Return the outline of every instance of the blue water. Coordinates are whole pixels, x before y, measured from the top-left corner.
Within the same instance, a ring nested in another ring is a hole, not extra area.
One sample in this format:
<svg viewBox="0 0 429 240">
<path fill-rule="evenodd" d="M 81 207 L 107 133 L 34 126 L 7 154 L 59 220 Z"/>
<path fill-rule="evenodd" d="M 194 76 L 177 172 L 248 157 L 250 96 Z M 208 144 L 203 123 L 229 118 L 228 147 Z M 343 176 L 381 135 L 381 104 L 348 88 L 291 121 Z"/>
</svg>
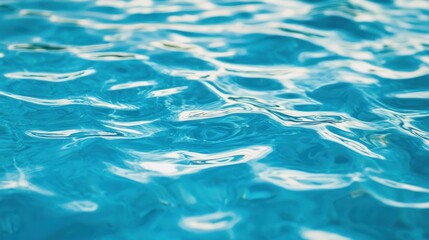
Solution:
<svg viewBox="0 0 429 240">
<path fill-rule="evenodd" d="M 169 239 L 305 239 L 309 240 L 362 239 L 429 239 L 429 1 L 423 0 L 241 0 L 237 1 L 217 0 L 126 1 L 122 0 L 0 0 L 0 239 Z"/>
</svg>

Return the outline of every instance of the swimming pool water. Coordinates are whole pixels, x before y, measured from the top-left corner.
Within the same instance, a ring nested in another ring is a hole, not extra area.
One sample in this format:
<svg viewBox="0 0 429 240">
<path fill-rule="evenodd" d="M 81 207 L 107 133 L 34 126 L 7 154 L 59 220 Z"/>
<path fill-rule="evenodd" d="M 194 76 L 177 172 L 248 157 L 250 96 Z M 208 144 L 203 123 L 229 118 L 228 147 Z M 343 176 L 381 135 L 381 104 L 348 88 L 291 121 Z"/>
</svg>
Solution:
<svg viewBox="0 0 429 240">
<path fill-rule="evenodd" d="M 0 239 L 323 239 L 429 239 L 429 0 L 237 0 L 134 0 L 0 0 Z"/>
</svg>

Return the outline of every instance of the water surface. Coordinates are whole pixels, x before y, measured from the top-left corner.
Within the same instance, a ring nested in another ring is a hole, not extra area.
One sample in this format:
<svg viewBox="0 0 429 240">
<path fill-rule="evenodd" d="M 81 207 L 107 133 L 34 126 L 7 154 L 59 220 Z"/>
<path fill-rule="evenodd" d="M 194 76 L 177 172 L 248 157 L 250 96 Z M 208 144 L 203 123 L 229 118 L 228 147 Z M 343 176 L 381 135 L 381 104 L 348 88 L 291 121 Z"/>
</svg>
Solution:
<svg viewBox="0 0 429 240">
<path fill-rule="evenodd" d="M 38 0 L 0 0 L 0 239 L 368 239 L 429 239 L 429 1 L 421 0 L 305 0 L 242 0 L 238 1 L 216 0 L 127 1 L 113 0 L 46 1 Z"/>
</svg>

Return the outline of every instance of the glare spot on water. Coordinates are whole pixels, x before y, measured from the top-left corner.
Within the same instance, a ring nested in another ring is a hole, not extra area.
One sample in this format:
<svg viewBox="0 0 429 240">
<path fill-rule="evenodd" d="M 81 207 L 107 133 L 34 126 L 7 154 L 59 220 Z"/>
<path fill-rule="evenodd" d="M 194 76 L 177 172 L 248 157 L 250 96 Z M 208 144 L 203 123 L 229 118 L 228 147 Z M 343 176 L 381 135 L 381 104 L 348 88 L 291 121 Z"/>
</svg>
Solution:
<svg viewBox="0 0 429 240">
<path fill-rule="evenodd" d="M 206 232 L 226 230 L 233 228 L 240 220 L 239 216 L 231 212 L 218 212 L 199 216 L 185 217 L 180 220 L 180 226 L 185 229 L 189 231 L 202 231 Z"/>
<path fill-rule="evenodd" d="M 71 202 L 64 204 L 63 207 L 72 211 L 79 212 L 93 212 L 97 210 L 98 209 L 98 205 L 95 203 L 91 201 L 71 201 Z"/>
<path fill-rule="evenodd" d="M 97 72 L 93 69 L 87 69 L 89 70 L 77 71 L 79 72 L 63 73 L 49 73 L 27 72 L 20 72 L 8 73 L 4 76 L 8 78 L 19 79 L 38 80 L 42 81 L 55 82 L 62 82 L 74 80 L 94 74 Z"/>
<path fill-rule="evenodd" d="M 405 99 L 429 99 L 429 91 L 421 91 L 419 92 L 410 92 L 400 93 L 392 94 L 391 96 L 398 98 Z"/>
<path fill-rule="evenodd" d="M 361 177 L 359 177 L 359 174 L 335 174 L 315 173 L 311 173 L 283 168 L 270 167 L 259 164 L 254 164 L 255 173 L 261 180 L 269 182 L 277 185 L 283 188 L 294 191 L 300 191 L 323 190 L 344 188 L 349 186 L 357 181 L 361 181 Z"/>
<path fill-rule="evenodd" d="M 78 53 L 77 56 L 84 59 L 95 61 L 116 61 L 135 60 L 148 60 L 148 57 L 144 55 L 134 53 L 118 52 L 95 52 L 91 53 Z"/>
<path fill-rule="evenodd" d="M 302 229 L 300 233 L 303 238 L 303 239 L 308 240 L 351 240 L 351 238 L 346 237 L 336 233 L 329 232 L 317 230 L 306 229 Z"/>
<path fill-rule="evenodd" d="M 139 182 L 144 183 L 148 182 L 150 178 L 157 177 L 170 176 L 170 177 L 196 173 L 206 169 L 233 165 L 245 163 L 252 161 L 256 161 L 261 159 L 268 155 L 273 150 L 269 147 L 265 146 L 253 146 L 242 149 L 239 149 L 227 152 L 207 154 L 203 154 L 194 152 L 182 151 L 178 151 L 161 154 L 151 153 L 145 153 L 135 152 L 131 154 L 138 156 L 142 160 L 138 161 L 129 161 L 128 164 L 129 168 L 123 168 L 115 166 L 111 164 L 107 164 L 108 168 L 113 174 Z"/>
<path fill-rule="evenodd" d="M 114 85 L 108 89 L 112 90 L 121 90 L 133 88 L 144 87 L 157 85 L 155 81 L 150 81 L 150 80 L 148 81 L 136 81 L 127 83 L 123 83 Z"/>
<path fill-rule="evenodd" d="M 182 86 L 184 87 L 178 87 L 166 89 L 157 90 L 153 91 L 150 93 L 148 95 L 149 98 L 154 97 L 162 97 L 171 95 L 179 93 L 187 89 L 189 87 L 185 86 Z"/>
</svg>

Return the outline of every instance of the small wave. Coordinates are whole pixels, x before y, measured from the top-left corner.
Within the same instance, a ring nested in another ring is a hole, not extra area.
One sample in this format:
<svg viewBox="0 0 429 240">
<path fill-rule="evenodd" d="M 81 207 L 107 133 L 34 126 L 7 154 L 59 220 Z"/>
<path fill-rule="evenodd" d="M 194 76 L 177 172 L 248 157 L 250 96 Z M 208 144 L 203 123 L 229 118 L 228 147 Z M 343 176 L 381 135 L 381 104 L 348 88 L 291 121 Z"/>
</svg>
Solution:
<svg viewBox="0 0 429 240">
<path fill-rule="evenodd" d="M 191 231 L 199 231 L 206 232 L 226 230 L 233 228 L 239 221 L 241 219 L 237 215 L 231 212 L 218 212 L 199 216 L 185 217 L 180 220 L 180 226 L 185 229 Z"/>
<path fill-rule="evenodd" d="M 134 53 L 118 52 L 90 52 L 88 53 L 78 53 L 77 56 L 83 59 L 95 61 L 117 61 L 136 60 L 146 60 L 150 59 L 147 56 L 139 54 Z"/>
<path fill-rule="evenodd" d="M 429 201 L 420 202 L 416 201 L 412 201 L 412 200 L 408 202 L 395 200 L 390 198 L 385 197 L 375 192 L 370 192 L 373 197 L 374 197 L 378 200 L 389 206 L 400 208 L 422 209 L 429 209 Z"/>
<path fill-rule="evenodd" d="M 142 159 L 152 159 L 152 161 L 128 161 L 129 169 L 119 167 L 108 164 L 109 169 L 113 174 L 139 182 L 144 183 L 148 182 L 151 177 L 171 177 L 196 173 L 206 169 L 217 167 L 228 166 L 259 160 L 269 154 L 273 150 L 269 147 L 265 146 L 256 146 L 235 150 L 227 152 L 208 154 L 194 153 L 196 152 L 178 151 L 166 153 L 161 155 L 148 153 L 140 153 L 136 152 L 132 153 Z"/>
<path fill-rule="evenodd" d="M 149 93 L 148 96 L 149 98 L 156 97 L 162 97 L 177 94 L 181 92 L 182 92 L 188 88 L 187 86 L 183 86 L 181 87 L 177 87 L 165 89 L 156 90 Z"/>
<path fill-rule="evenodd" d="M 9 172 L 4 176 L 0 178 L 0 190 L 18 190 L 18 189 L 26 191 L 30 191 L 38 193 L 43 195 L 52 196 L 54 195 L 54 193 L 50 191 L 36 185 L 30 182 L 28 178 L 29 178 L 24 170 L 16 167 L 17 172 Z"/>
<path fill-rule="evenodd" d="M 22 79 L 35 80 L 53 82 L 64 82 L 78 79 L 87 76 L 89 76 L 96 73 L 97 72 L 93 69 L 88 69 L 88 70 L 66 73 L 48 73 L 26 72 L 19 72 L 9 73 L 5 74 L 5 77 L 9 78 L 18 79 Z"/>
<path fill-rule="evenodd" d="M 335 174 L 313 173 L 291 170 L 285 168 L 281 168 L 271 167 L 260 165 L 255 165 L 255 170 L 256 174 L 261 180 L 272 183 L 286 189 L 294 191 L 308 191 L 334 189 L 338 189 L 348 187 L 356 181 L 361 181 L 358 174 Z"/>
<path fill-rule="evenodd" d="M 135 88 L 151 86 L 153 86 L 157 84 L 155 81 L 133 81 L 135 82 L 131 82 L 125 83 L 117 84 L 109 88 L 109 89 L 113 91 L 117 90 L 121 90 Z"/>
<path fill-rule="evenodd" d="M 22 101 L 39 105 L 52 106 L 56 106 L 79 105 L 84 105 L 96 107 L 100 107 L 114 109 L 120 109 L 129 110 L 136 109 L 136 107 L 129 105 L 108 103 L 94 97 L 87 97 L 64 99 L 45 99 L 26 96 L 19 95 L 0 91 L 0 95 L 21 101 Z"/>
<path fill-rule="evenodd" d="M 392 97 L 404 99 L 429 99 L 429 91 L 422 91 L 418 92 L 414 92 L 396 93 L 391 95 Z"/>
<path fill-rule="evenodd" d="M 336 233 L 318 230 L 304 229 L 300 231 L 302 237 L 307 240 L 317 240 L 321 239 L 332 240 L 348 240 L 352 239 L 338 234 Z"/>
<path fill-rule="evenodd" d="M 10 44 L 8 47 L 9 50 L 17 51 L 38 52 L 62 52 L 67 51 L 73 53 L 85 52 L 89 52 L 101 50 L 111 47 L 111 44 L 89 45 L 78 46 L 76 45 L 65 45 L 46 43 L 41 43 L 37 42 L 35 43 L 22 43 Z"/>
<path fill-rule="evenodd" d="M 63 205 L 65 209 L 67 209 L 76 212 L 93 212 L 97 210 L 98 206 L 97 204 L 91 201 L 73 201 Z"/>
<path fill-rule="evenodd" d="M 101 131 L 93 130 L 68 130 L 50 131 L 34 130 L 30 130 L 25 133 L 30 136 L 39 138 L 54 139 L 67 139 L 72 138 L 93 137 L 110 137 L 119 135 L 117 133 Z"/>
<path fill-rule="evenodd" d="M 381 78 L 395 80 L 404 80 L 424 76 L 429 74 L 429 68 L 423 66 L 414 71 L 397 71 L 386 68 L 376 66 L 365 62 L 355 61 L 344 61 L 340 63 L 335 63 L 331 62 L 330 64 L 340 66 L 348 66 L 353 70 L 360 73 L 368 74 L 377 76 Z"/>
</svg>

